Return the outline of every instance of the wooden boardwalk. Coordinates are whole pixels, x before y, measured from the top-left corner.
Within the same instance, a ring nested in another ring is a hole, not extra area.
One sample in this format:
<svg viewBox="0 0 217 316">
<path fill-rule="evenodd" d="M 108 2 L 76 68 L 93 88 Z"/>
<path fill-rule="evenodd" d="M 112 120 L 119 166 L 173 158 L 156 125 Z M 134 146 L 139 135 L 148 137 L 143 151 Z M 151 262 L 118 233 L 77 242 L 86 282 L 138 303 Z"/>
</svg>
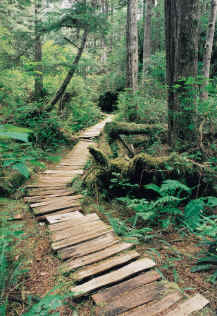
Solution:
<svg viewBox="0 0 217 316">
<path fill-rule="evenodd" d="M 100 133 L 106 122 L 110 120 L 109 116 L 107 119 L 91 128 L 80 134 L 80 141 L 55 169 L 47 170 L 40 174 L 36 182 L 28 186 L 28 195 L 25 199 L 37 217 L 43 216 L 47 221 L 51 239 L 51 247 L 58 255 L 60 259 L 60 266 L 63 272 L 73 272 L 73 278 L 76 285 L 71 288 L 75 298 L 90 295 L 96 306 L 95 311 L 95 316 L 113 316 L 117 315 L 128 316 L 149 316 L 156 315 L 178 316 L 191 315 L 194 311 L 199 311 L 209 303 L 207 299 L 199 294 L 187 298 L 167 282 L 161 280 L 161 275 L 154 270 L 155 262 L 149 258 L 142 257 L 135 251 L 132 243 L 122 241 L 114 232 L 111 226 L 106 224 L 95 214 L 83 215 L 81 205 L 82 196 L 73 192 L 69 185 L 75 176 L 82 174 L 89 155 L 88 147 Z"/>
</svg>

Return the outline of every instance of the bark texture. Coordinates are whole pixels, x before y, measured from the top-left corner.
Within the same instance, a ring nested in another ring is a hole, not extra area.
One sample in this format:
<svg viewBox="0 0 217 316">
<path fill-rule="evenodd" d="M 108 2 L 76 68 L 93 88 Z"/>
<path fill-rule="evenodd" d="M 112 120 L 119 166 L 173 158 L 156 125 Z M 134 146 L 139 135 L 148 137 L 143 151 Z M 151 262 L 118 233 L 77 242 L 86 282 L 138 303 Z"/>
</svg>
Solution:
<svg viewBox="0 0 217 316">
<path fill-rule="evenodd" d="M 195 142 L 196 140 L 197 129 L 196 110 L 196 91 L 195 78 L 197 77 L 198 59 L 198 32 L 199 10 L 199 0 L 165 0 L 165 13 L 166 35 L 166 47 L 167 69 L 168 97 L 168 126 L 169 130 L 168 135 L 169 144 L 175 147 L 177 143 L 185 141 L 190 142 Z"/>
<path fill-rule="evenodd" d="M 127 13 L 127 30 L 126 34 L 127 44 L 127 67 L 126 84 L 127 88 L 131 88 L 134 93 L 137 90 L 138 86 L 138 41 L 137 22 L 137 18 L 138 0 L 128 0 Z"/>
<path fill-rule="evenodd" d="M 208 99 L 208 92 L 206 88 L 208 86 L 210 73 L 210 67 L 212 51 L 213 43 L 217 14 L 217 0 L 212 0 L 211 4 L 211 8 L 208 26 L 206 39 L 204 56 L 203 59 L 203 65 L 202 74 L 204 77 L 204 81 L 201 88 L 201 100 L 205 100 Z"/>
<path fill-rule="evenodd" d="M 34 60 L 36 64 L 35 78 L 34 87 L 34 97 L 35 99 L 39 99 L 43 97 L 43 88 L 42 59 L 42 47 L 41 36 L 39 28 L 40 26 L 40 12 L 42 5 L 41 0 L 35 0 L 35 53 Z"/>
<path fill-rule="evenodd" d="M 151 32 L 152 14 L 152 10 L 155 5 L 157 5 L 157 2 L 153 0 L 146 0 L 144 6 L 145 4 L 144 23 L 144 32 L 143 51 L 143 80 L 146 76 L 148 67 L 150 63 L 151 49 Z"/>
</svg>

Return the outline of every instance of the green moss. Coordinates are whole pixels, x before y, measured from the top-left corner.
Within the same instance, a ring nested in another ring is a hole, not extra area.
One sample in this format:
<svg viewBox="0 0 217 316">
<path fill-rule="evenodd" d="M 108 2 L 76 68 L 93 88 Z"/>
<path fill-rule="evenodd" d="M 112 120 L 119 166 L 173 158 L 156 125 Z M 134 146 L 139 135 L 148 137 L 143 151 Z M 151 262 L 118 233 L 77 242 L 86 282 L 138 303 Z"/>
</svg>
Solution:
<svg viewBox="0 0 217 316">
<path fill-rule="evenodd" d="M 147 124 L 140 124 L 121 122 L 108 122 L 105 127 L 105 132 L 107 133 L 109 140 L 110 138 L 114 139 L 118 137 L 120 135 L 132 135 L 132 134 L 136 135 L 143 134 L 147 134 L 149 135 L 154 134 L 157 132 L 166 132 L 167 128 L 165 125 L 159 124 L 155 124 L 151 125 Z"/>
<path fill-rule="evenodd" d="M 91 154 L 95 161 L 95 162 L 101 166 L 104 166 L 105 167 L 109 165 L 109 161 L 105 154 L 100 150 L 92 146 L 90 146 L 89 149 L 90 154 Z"/>
</svg>

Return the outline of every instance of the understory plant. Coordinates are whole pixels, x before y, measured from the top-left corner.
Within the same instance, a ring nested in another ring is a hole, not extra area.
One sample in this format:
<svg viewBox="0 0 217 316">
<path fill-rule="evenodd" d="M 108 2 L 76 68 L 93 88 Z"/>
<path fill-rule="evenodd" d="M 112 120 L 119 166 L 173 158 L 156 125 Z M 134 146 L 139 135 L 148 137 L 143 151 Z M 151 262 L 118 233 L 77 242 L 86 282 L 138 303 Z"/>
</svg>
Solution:
<svg viewBox="0 0 217 316">
<path fill-rule="evenodd" d="M 212 283 L 216 283 L 217 281 L 217 218 L 216 214 L 211 216 L 204 216 L 202 219 L 201 225 L 197 227 L 197 233 L 202 241 L 202 245 L 204 250 L 200 254 L 196 264 L 191 270 L 193 272 L 211 271 L 211 275 L 209 279 Z"/>
<path fill-rule="evenodd" d="M 28 296 L 28 300 L 22 301 L 21 289 L 21 285 L 25 284 L 25 280 L 28 272 L 28 270 L 23 268 L 25 259 L 19 256 L 15 261 L 14 254 L 14 250 L 24 238 L 24 232 L 23 225 L 11 222 L 10 214 L 6 213 L 1 213 L 0 224 L 0 315 L 4 316 L 8 315 L 8 312 L 14 307 L 17 302 L 21 302 L 25 307 L 25 311 L 21 316 L 45 316 L 52 315 L 57 316 L 61 314 L 55 310 L 63 305 L 65 301 L 68 297 L 73 296 L 73 293 L 71 294 L 62 295 L 57 293 L 57 288 L 50 291 L 47 295 L 40 299 L 30 296 Z"/>
<path fill-rule="evenodd" d="M 128 219 L 124 220 L 122 220 L 115 218 L 108 214 L 107 215 L 109 222 L 116 234 L 127 239 L 127 241 L 137 242 L 136 241 L 137 239 L 141 241 L 153 239 L 154 235 L 152 232 L 152 228 L 148 227 L 137 228 L 131 225 L 130 221 Z"/>
<path fill-rule="evenodd" d="M 145 189 L 154 191 L 159 196 L 154 200 L 150 201 L 144 198 L 140 199 L 133 199 L 125 196 L 117 199 L 125 204 L 134 211 L 135 215 L 131 219 L 132 224 L 134 227 L 139 223 L 146 223 L 152 226 L 160 225 L 161 228 L 166 229 L 170 228 L 174 225 L 183 225 L 191 231 L 193 231 L 200 225 L 202 217 L 207 208 L 211 208 L 217 205 L 217 199 L 214 197 L 204 197 L 192 200 L 190 199 L 192 190 L 187 186 L 176 180 L 165 180 L 160 186 L 153 184 L 145 185 Z"/>
<path fill-rule="evenodd" d="M 1 214 L 0 227 L 0 313 L 2 316 L 6 316 L 7 308 L 10 300 L 10 296 L 15 293 L 19 286 L 19 282 L 21 277 L 25 272 L 22 268 L 22 259 L 17 260 L 13 260 L 11 256 L 14 245 L 18 243 L 23 237 L 23 231 L 21 225 L 14 224 L 10 224 L 6 218 L 5 214 Z"/>
</svg>

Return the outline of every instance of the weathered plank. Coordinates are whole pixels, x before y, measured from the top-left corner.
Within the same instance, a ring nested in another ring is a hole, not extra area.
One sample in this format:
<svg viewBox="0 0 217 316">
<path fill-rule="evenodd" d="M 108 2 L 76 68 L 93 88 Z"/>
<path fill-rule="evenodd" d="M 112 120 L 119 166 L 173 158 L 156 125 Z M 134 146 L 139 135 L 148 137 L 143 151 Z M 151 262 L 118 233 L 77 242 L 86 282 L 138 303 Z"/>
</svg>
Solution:
<svg viewBox="0 0 217 316">
<path fill-rule="evenodd" d="M 27 193 L 28 198 L 29 197 L 40 196 L 47 196 L 56 194 L 60 195 L 59 194 L 69 193 L 73 194 L 76 192 L 69 188 L 67 189 L 65 186 L 63 190 L 62 188 L 59 189 L 55 189 L 43 187 L 44 188 L 38 188 L 32 189 L 30 188 Z"/>
<path fill-rule="evenodd" d="M 168 316 L 185 316 L 189 315 L 193 312 L 198 311 L 205 307 L 205 306 L 209 304 L 209 302 L 205 297 L 200 294 L 197 294 L 193 297 L 188 299 L 182 303 L 178 305 L 175 309 L 171 311 L 166 314 Z"/>
<path fill-rule="evenodd" d="M 160 282 L 153 282 L 153 283 L 146 285 L 143 286 L 136 289 L 131 292 L 126 293 L 117 298 L 106 305 L 102 307 L 98 307 L 96 310 L 96 315 L 98 316 L 109 315 L 118 315 L 129 310 L 146 303 L 151 302 L 157 299 L 159 299 L 160 296 L 163 291 L 163 286 L 158 283 Z"/>
<path fill-rule="evenodd" d="M 70 220 L 76 220 L 78 217 L 79 219 L 84 217 L 84 215 L 77 211 L 76 211 L 72 213 L 68 213 L 60 215 L 50 215 L 46 216 L 46 218 L 49 224 L 54 224 L 60 223 Z M 52 226 L 54 225 L 50 225 Z"/>
<path fill-rule="evenodd" d="M 71 168 L 71 172 L 70 172 L 70 169 L 67 169 L 67 170 L 64 168 L 63 168 L 60 170 L 56 169 L 58 170 L 53 169 L 55 170 L 47 170 L 42 173 L 42 175 L 58 175 L 62 176 L 66 175 L 71 176 L 71 173 L 72 171 L 72 175 L 73 174 L 81 172 L 83 173 L 83 170 L 78 168 L 75 169 Z"/>
<path fill-rule="evenodd" d="M 90 266 L 84 268 L 73 274 L 73 279 L 77 281 L 79 281 L 90 276 L 93 276 L 97 274 L 108 270 L 112 268 L 126 263 L 130 261 L 139 257 L 139 254 L 135 251 L 128 251 L 130 252 L 118 254 L 120 255 L 113 257 L 112 257 L 106 260 Z"/>
<path fill-rule="evenodd" d="M 51 203 L 47 205 L 36 208 L 37 207 L 33 208 L 33 210 L 34 214 L 37 215 L 49 213 L 51 213 L 55 211 L 72 208 L 72 207 L 76 207 L 81 205 L 80 200 L 71 199 L 67 201 L 61 201 L 53 203 Z"/>
<path fill-rule="evenodd" d="M 70 246 L 81 243 L 88 240 L 93 239 L 97 237 L 105 234 L 113 230 L 109 227 L 103 228 L 105 227 L 101 228 L 100 228 L 94 231 L 88 232 L 84 232 L 81 234 L 71 237 L 67 239 L 52 243 L 52 249 L 55 250 L 56 250 Z"/>
<path fill-rule="evenodd" d="M 51 204 L 62 202 L 63 203 L 67 201 L 78 200 L 82 198 L 84 196 L 80 195 L 70 195 L 72 196 L 56 197 L 52 198 L 52 197 L 49 198 L 44 201 L 43 202 L 30 204 L 30 207 L 33 208 L 37 207 L 44 206 Z"/>
<path fill-rule="evenodd" d="M 34 196 L 24 197 L 24 201 L 28 203 L 38 203 L 43 202 L 52 198 L 67 196 L 71 196 L 72 194 L 72 192 L 66 191 L 65 192 L 53 194 L 52 196 L 52 194 L 44 195 L 40 195 Z"/>
<path fill-rule="evenodd" d="M 41 180 L 45 180 L 50 181 L 50 179 L 59 179 L 59 178 L 68 180 L 68 178 L 72 178 L 76 175 L 81 175 L 83 174 L 83 170 L 81 169 L 75 169 L 71 171 L 72 172 L 62 170 L 50 173 L 51 174 L 46 173 L 42 173 L 39 177 L 38 179 Z"/>
<path fill-rule="evenodd" d="M 151 283 L 160 279 L 161 279 L 161 277 L 156 271 L 152 270 L 141 274 L 135 277 L 121 283 L 117 285 L 115 285 L 107 289 L 105 289 L 92 296 L 93 299 L 97 305 L 100 305 L 105 304 L 109 302 L 113 299 L 120 296 L 122 292 L 122 294 L 127 291 L 131 291 L 143 285 Z"/>
<path fill-rule="evenodd" d="M 79 235 L 84 234 L 91 232 L 95 230 L 102 229 L 111 228 L 106 224 L 105 224 L 101 221 L 97 219 L 95 221 L 87 223 L 79 224 L 75 226 L 70 227 L 61 231 L 57 231 L 51 232 L 51 238 L 53 242 L 56 242 L 62 240 L 69 239 L 67 238 L 72 238 Z"/>
<path fill-rule="evenodd" d="M 76 217 L 68 218 L 68 220 L 60 223 L 56 223 L 52 225 L 49 225 L 49 230 L 52 232 L 63 231 L 66 229 L 71 228 L 69 229 L 74 229 L 76 230 L 78 226 L 85 224 L 89 224 L 93 222 L 100 221 L 99 217 L 97 214 L 93 213 L 94 214 L 88 214 L 90 215 L 74 218 Z M 85 231 L 85 227 L 81 229 L 84 229 Z"/>
<path fill-rule="evenodd" d="M 120 241 L 118 237 L 113 233 L 115 232 L 111 232 L 96 238 L 92 240 L 88 241 L 85 242 L 76 246 L 66 248 L 58 251 L 58 256 L 62 259 L 67 259 L 71 257 L 75 258 L 90 254 L 104 249 L 108 247 L 118 243 Z"/>
<path fill-rule="evenodd" d="M 64 272 L 68 272 L 77 268 L 91 264 L 99 261 L 109 257 L 122 251 L 132 248 L 133 245 L 129 243 L 123 243 L 123 242 L 114 245 L 103 250 L 98 252 L 74 259 L 74 258 L 69 260 L 62 265 L 62 268 Z"/>
<path fill-rule="evenodd" d="M 138 261 L 129 264 L 117 270 L 96 278 L 89 281 L 79 286 L 73 287 L 72 286 L 71 290 L 77 298 L 78 297 L 85 295 L 92 291 L 107 285 L 124 280 L 125 279 L 130 276 L 142 271 L 146 270 L 155 266 L 155 264 L 152 260 L 148 258 L 143 258 L 145 259 L 136 260 Z"/>
<path fill-rule="evenodd" d="M 51 185 L 61 185 L 62 184 L 66 185 L 70 183 L 74 177 L 73 176 L 71 177 L 56 177 L 50 178 L 49 176 L 49 179 L 44 177 L 42 177 L 39 179 L 38 180 L 38 184 L 41 185 L 46 185 L 44 184 Z"/>
<path fill-rule="evenodd" d="M 71 208 L 67 208 L 62 210 L 55 211 L 51 213 L 43 215 L 43 216 L 46 220 L 47 216 L 52 215 L 58 216 L 61 215 L 69 213 L 73 213 L 79 211 L 79 212 L 83 210 L 82 209 L 81 206 L 74 206 L 74 207 L 72 206 Z M 37 216 L 37 218 L 39 217 L 41 216 Z"/>
<path fill-rule="evenodd" d="M 120 316 L 158 316 L 162 315 L 162 313 L 172 306 L 180 300 L 181 300 L 183 296 L 178 292 L 173 292 L 164 297 L 157 302 L 150 304 L 146 304 L 129 311 L 129 312 L 124 313 L 122 314 L 121 312 Z"/>
<path fill-rule="evenodd" d="M 66 188 L 65 184 L 48 183 L 42 184 L 38 183 L 34 183 L 30 185 L 26 185 L 25 188 L 30 189 L 39 189 L 44 190 L 42 189 L 53 190 L 65 190 Z"/>
</svg>

